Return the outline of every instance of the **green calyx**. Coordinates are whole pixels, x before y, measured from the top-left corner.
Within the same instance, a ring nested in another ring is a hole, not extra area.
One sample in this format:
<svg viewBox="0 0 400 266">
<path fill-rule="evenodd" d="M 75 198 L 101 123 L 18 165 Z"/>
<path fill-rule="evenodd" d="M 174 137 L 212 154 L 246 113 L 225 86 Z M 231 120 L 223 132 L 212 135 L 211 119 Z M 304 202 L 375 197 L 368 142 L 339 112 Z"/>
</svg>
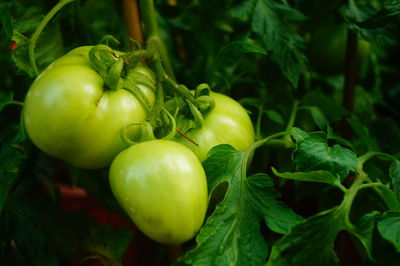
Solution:
<svg viewBox="0 0 400 266">
<path fill-rule="evenodd" d="M 149 42 L 147 49 L 134 50 L 127 53 L 116 51 L 104 44 L 100 44 L 92 48 L 89 52 L 89 59 L 93 68 L 103 79 L 106 87 L 111 90 L 125 89 L 133 95 L 140 103 L 144 109 L 147 115 L 147 120 L 145 123 L 128 125 L 122 132 L 122 138 L 127 144 L 131 145 L 137 142 L 127 139 L 126 129 L 133 126 L 141 126 L 142 130 L 142 136 L 139 141 L 147 140 L 157 138 L 165 138 L 169 139 L 175 137 L 178 129 L 182 132 L 186 132 L 192 128 L 201 128 L 204 123 L 204 117 L 215 108 L 215 102 L 211 95 L 211 88 L 206 84 L 202 84 L 198 85 L 194 92 L 189 90 L 186 86 L 177 83 L 168 75 L 164 69 L 156 42 Z M 155 100 L 147 98 L 150 89 L 155 95 Z M 140 62 L 146 61 L 150 67 L 151 71 L 149 71 Z M 168 92 L 167 97 L 169 100 L 165 103 L 164 89 Z M 172 94 L 174 98 L 168 98 Z"/>
</svg>

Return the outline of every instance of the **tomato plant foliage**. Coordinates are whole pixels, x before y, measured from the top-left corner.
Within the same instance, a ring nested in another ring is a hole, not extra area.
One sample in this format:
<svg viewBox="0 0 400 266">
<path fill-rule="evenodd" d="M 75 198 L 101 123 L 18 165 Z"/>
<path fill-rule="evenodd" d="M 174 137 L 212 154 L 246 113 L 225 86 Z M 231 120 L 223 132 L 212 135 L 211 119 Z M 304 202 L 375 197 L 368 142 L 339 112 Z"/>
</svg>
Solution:
<svg viewBox="0 0 400 266">
<path fill-rule="evenodd" d="M 329 1 L 311 0 L 138 1 L 142 22 L 136 22 L 126 1 L 62 0 L 15 0 L 0 2 L 0 265 L 88 265 L 100 262 L 106 265 L 325 265 L 397 265 L 400 258 L 400 88 L 399 72 L 400 0 Z M 74 68 L 84 68 L 95 76 L 98 83 L 95 99 L 86 94 L 88 86 L 76 86 L 82 79 L 83 72 Z M 123 95 L 116 109 L 106 118 L 97 111 L 115 95 Z M 144 33 L 144 43 L 131 33 L 132 25 Z M 156 143 L 168 143 L 177 150 L 165 149 Z M 41 84 L 49 75 L 52 80 L 45 89 Z M 129 110 L 126 100 L 135 102 L 136 109 Z M 119 154 L 120 158 L 110 170 L 111 161 Z M 32 90 L 44 92 L 32 98 Z M 160 243 L 183 243 L 179 247 Z M 52 96 L 58 100 L 49 105 Z M 129 152 L 143 148 L 139 153 Z"/>
</svg>

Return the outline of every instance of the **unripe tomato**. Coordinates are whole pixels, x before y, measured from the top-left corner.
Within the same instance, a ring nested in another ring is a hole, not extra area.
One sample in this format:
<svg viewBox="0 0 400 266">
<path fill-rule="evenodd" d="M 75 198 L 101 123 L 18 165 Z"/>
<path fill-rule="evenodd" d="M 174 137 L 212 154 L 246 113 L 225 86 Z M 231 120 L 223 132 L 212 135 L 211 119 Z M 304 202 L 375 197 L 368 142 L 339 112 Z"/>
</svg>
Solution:
<svg viewBox="0 0 400 266">
<path fill-rule="evenodd" d="M 106 89 L 102 77 L 92 68 L 88 57 L 88 53 L 91 47 L 85 46 L 76 49 L 56 60 L 35 79 L 26 96 L 23 112 L 23 119 L 28 134 L 35 145 L 48 154 L 81 168 L 94 169 L 108 166 L 116 155 L 122 150 L 127 147 L 121 137 L 121 131 L 130 124 L 144 121 L 146 117 L 145 111 L 138 100 L 129 92 L 123 89 L 114 90 Z M 150 102 L 154 103 L 155 96 L 153 90 L 155 82 L 151 71 L 143 65 L 138 65 L 134 70 L 148 77 L 154 84 L 137 84 L 140 90 L 146 95 Z M 126 135 L 133 140 L 137 139 L 140 135 L 140 127 L 130 127 Z"/>
<path fill-rule="evenodd" d="M 121 152 L 112 163 L 110 171 L 110 183 L 113 193 L 120 204 L 141 231 L 154 240 L 162 243 L 179 244 L 192 238 L 198 231 L 203 223 L 207 207 L 208 198 L 206 176 L 201 164 L 194 154 L 185 146 L 176 142 L 165 140 L 151 140 L 136 144 Z"/>
<path fill-rule="evenodd" d="M 347 36 L 347 25 L 343 23 L 338 24 L 333 23 L 321 26 L 312 36 L 310 47 L 310 62 L 317 72 L 325 74 L 341 74 L 344 70 L 346 56 Z M 367 57 L 370 51 L 370 43 L 364 40 L 360 39 L 358 41 L 358 58 L 361 63 L 363 59 Z"/>
<path fill-rule="evenodd" d="M 206 159 L 208 151 L 213 147 L 222 144 L 227 144 L 231 145 L 238 150 L 246 150 L 254 141 L 255 136 L 253 126 L 250 118 L 246 110 L 237 102 L 231 98 L 222 94 L 212 92 L 211 95 L 215 101 L 215 108 L 205 116 L 203 127 L 199 129 L 192 129 L 185 134 L 199 146 L 197 146 L 183 137 L 178 137 L 178 141 L 191 149 L 202 162 Z"/>
</svg>

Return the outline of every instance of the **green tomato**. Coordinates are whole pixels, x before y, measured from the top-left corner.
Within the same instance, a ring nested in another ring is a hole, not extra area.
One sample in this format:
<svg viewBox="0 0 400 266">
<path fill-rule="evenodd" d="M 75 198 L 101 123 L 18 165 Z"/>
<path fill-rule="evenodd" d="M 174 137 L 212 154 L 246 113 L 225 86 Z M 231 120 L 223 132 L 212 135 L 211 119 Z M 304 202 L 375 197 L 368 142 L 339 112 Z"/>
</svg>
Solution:
<svg viewBox="0 0 400 266">
<path fill-rule="evenodd" d="M 192 129 L 185 134 L 198 145 L 197 146 L 183 137 L 178 137 L 177 140 L 191 149 L 201 161 L 205 160 L 210 149 L 215 146 L 222 144 L 228 144 L 239 150 L 245 150 L 254 142 L 255 136 L 251 120 L 246 110 L 237 102 L 231 98 L 222 94 L 212 92 L 211 95 L 215 101 L 215 108 L 205 116 L 202 128 L 198 129 Z"/>
<path fill-rule="evenodd" d="M 347 40 L 347 25 L 343 23 L 339 24 L 330 23 L 330 24 L 319 27 L 312 37 L 310 47 L 310 62 L 317 72 L 325 74 L 339 74 L 343 73 L 345 64 Z M 370 43 L 364 40 L 360 39 L 358 41 L 358 57 L 361 62 L 367 57 L 370 51 Z"/>
<path fill-rule="evenodd" d="M 146 118 L 145 110 L 134 96 L 124 89 L 113 90 L 105 89 L 104 81 L 97 72 L 92 69 L 88 57 L 88 53 L 91 47 L 79 47 L 55 61 L 36 78 L 26 96 L 23 112 L 23 119 L 28 134 L 35 145 L 48 154 L 57 158 L 64 160 L 77 167 L 91 169 L 107 167 L 118 153 L 127 147 L 121 136 L 121 132 L 129 125 L 136 122 L 143 122 Z M 142 84 L 137 84 L 139 88 L 149 99 L 150 103 L 154 103 L 155 97 L 153 90 L 154 80 L 152 72 L 143 65 L 138 65 L 133 71 L 140 73 L 153 81 L 153 86 Z M 140 138 L 140 127 L 130 127 L 125 131 L 128 138 L 135 140 Z"/>
<path fill-rule="evenodd" d="M 175 142 L 166 140 L 151 140 L 136 144 L 121 152 L 112 163 L 110 170 L 110 184 L 113 193 L 120 204 L 141 231 L 152 239 L 161 243 L 180 244 L 192 238 L 198 231 L 203 223 L 207 207 L 208 198 L 206 176 L 201 164 L 194 154 L 185 146 Z"/>
</svg>

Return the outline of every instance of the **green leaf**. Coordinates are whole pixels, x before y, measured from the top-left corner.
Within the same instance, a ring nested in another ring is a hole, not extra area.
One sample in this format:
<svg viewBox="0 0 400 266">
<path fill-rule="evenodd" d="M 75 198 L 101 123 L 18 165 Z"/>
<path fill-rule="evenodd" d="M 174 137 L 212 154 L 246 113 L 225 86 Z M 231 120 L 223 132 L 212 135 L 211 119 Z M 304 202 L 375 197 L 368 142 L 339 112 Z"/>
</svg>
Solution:
<svg viewBox="0 0 400 266">
<path fill-rule="evenodd" d="M 12 91 L 4 92 L 5 91 L 0 91 L 0 112 L 2 111 L 5 106 L 7 106 L 9 102 L 13 100 L 13 95 Z"/>
<path fill-rule="evenodd" d="M 295 180 L 313 182 L 323 183 L 332 185 L 338 187 L 342 188 L 340 179 L 339 178 L 328 171 L 320 170 L 313 171 L 307 172 L 295 172 L 293 173 L 289 172 L 279 173 L 276 169 L 272 167 L 272 172 L 277 176 L 288 179 Z"/>
<path fill-rule="evenodd" d="M 327 120 L 325 116 L 321 110 L 318 107 L 314 106 L 304 106 L 301 108 L 307 109 L 310 113 L 314 121 L 319 128 L 319 129 L 323 130 L 326 128 L 327 124 Z"/>
<path fill-rule="evenodd" d="M 46 215 L 41 206 L 39 206 L 38 202 L 29 198 L 13 198 L 11 204 L 7 206 L 8 221 L 7 222 L 10 227 L 11 233 L 16 246 L 23 256 L 26 262 L 33 266 L 52 266 L 58 265 L 53 246 L 48 242 L 47 235 L 44 228 L 44 219 Z"/>
<path fill-rule="evenodd" d="M 369 151 L 378 151 L 380 150 L 379 145 L 377 142 L 376 138 L 370 135 L 369 129 L 357 121 L 353 119 L 347 119 L 346 121 L 348 122 L 350 126 L 353 130 L 357 137 L 359 137 L 361 144 Z"/>
<path fill-rule="evenodd" d="M 270 229 L 278 233 L 287 233 L 293 225 L 302 219 L 282 203 L 275 199 L 280 195 L 273 187 L 273 180 L 265 174 L 257 174 L 247 178 L 242 175 L 243 152 L 237 151 L 229 145 L 219 145 L 211 150 L 204 166 L 209 183 L 210 191 L 223 182 L 228 182 L 228 187 L 224 198 L 216 207 L 215 211 L 207 220 L 196 239 L 197 246 L 186 254 L 181 260 L 191 265 L 261 265 L 267 255 L 267 244 L 260 231 L 260 220 L 264 220 Z"/>
<path fill-rule="evenodd" d="M 357 23 L 360 26 L 364 28 L 374 28 L 381 27 L 393 21 L 395 21 L 396 16 L 400 14 L 400 1 L 398 0 L 385 0 L 384 2 L 383 0 L 383 5 L 382 9 L 377 12 L 371 17 L 361 22 Z"/>
<path fill-rule="evenodd" d="M 373 235 L 375 227 L 376 222 L 380 214 L 378 211 L 373 211 L 371 212 L 366 214 L 361 217 L 357 223 L 355 228 L 353 229 L 347 229 L 348 231 L 357 237 L 365 249 L 366 252 L 369 258 L 369 259 L 373 260 L 372 251 Z"/>
<path fill-rule="evenodd" d="M 46 232 L 49 239 L 54 247 L 64 255 L 71 258 L 75 257 L 84 240 L 86 239 L 89 234 L 89 228 L 95 225 L 95 221 L 89 218 L 86 213 L 81 210 L 77 211 L 71 211 L 64 213 L 52 213 L 46 217 L 48 224 Z"/>
<path fill-rule="evenodd" d="M 397 36 L 395 35 L 394 26 L 397 22 L 396 17 L 399 11 L 399 6 L 393 3 L 399 0 L 390 0 L 391 4 L 384 5 L 383 9 L 374 14 L 371 13 L 375 11 L 370 8 L 365 8 L 365 5 L 358 5 L 350 1 L 343 11 L 343 15 L 347 21 L 353 22 L 350 26 L 350 28 L 360 34 L 362 38 L 368 41 L 382 45 L 392 45 L 396 44 Z M 387 4 L 390 1 L 386 1 Z"/>
<path fill-rule="evenodd" d="M 288 27 L 287 22 L 292 21 L 300 21 L 305 19 L 305 16 L 298 11 L 277 1 L 253 0 L 247 0 L 232 9 L 232 15 L 237 18 L 244 20 L 250 19 L 252 30 L 263 39 L 267 52 L 271 52 L 271 57 L 279 66 L 282 72 L 291 83 L 293 87 L 297 87 L 298 80 L 301 73 L 305 70 L 308 63 L 307 59 L 303 52 L 304 46 L 304 42 L 303 38 Z"/>
<path fill-rule="evenodd" d="M 328 119 L 328 120 L 332 122 L 334 121 L 338 121 L 342 118 L 349 113 L 341 104 L 335 101 L 330 97 L 317 90 L 313 90 L 306 94 L 302 100 L 302 105 L 306 105 L 315 106 L 319 108 Z M 341 87 L 343 83 L 341 79 L 339 83 Z"/>
<path fill-rule="evenodd" d="M 252 53 L 266 55 L 267 53 L 263 48 L 256 44 L 244 41 L 237 41 L 230 43 L 221 49 L 219 53 L 216 55 L 215 64 L 215 68 L 220 68 L 224 66 L 232 64 L 237 61 L 241 56 L 242 58 L 245 54 Z"/>
<path fill-rule="evenodd" d="M 92 171 L 94 170 L 86 170 L 70 166 L 69 169 L 69 175 L 71 179 L 72 186 L 77 186 L 82 188 L 97 202 L 113 210 L 120 211 L 121 209 L 120 205 L 117 202 L 111 191 L 109 184 L 109 178 L 107 169 Z"/>
<path fill-rule="evenodd" d="M 400 211 L 400 203 L 396 195 L 393 191 L 393 190 L 388 187 L 390 186 L 381 186 L 380 188 L 382 191 L 381 197 L 389 208 L 393 210 Z"/>
<path fill-rule="evenodd" d="M 84 243 L 84 248 L 90 252 L 98 255 L 101 260 L 107 265 L 122 266 L 123 264 L 122 259 L 125 252 L 128 246 L 131 241 L 133 234 L 131 230 L 127 229 L 117 229 L 113 227 L 109 226 L 95 226 L 90 228 L 89 236 Z"/>
<path fill-rule="evenodd" d="M 344 229 L 344 223 L 345 213 L 342 208 L 338 207 L 334 208 L 310 217 L 293 227 L 291 232 L 276 242 L 271 251 L 272 252 L 266 266 L 308 265 L 312 266 L 327 265 L 337 265 L 338 261 L 333 252 L 333 245 L 338 232 Z"/>
<path fill-rule="evenodd" d="M 271 120 L 280 125 L 283 125 L 285 122 L 282 116 L 283 115 L 281 115 L 277 112 L 273 110 L 266 110 L 264 111 Z"/>
<path fill-rule="evenodd" d="M 19 126 L 16 126 L 3 131 L 0 137 L 0 143 L 2 143 L 0 151 L 0 210 L 4 207 L 10 192 L 10 190 L 14 182 L 17 178 L 20 173 L 22 166 L 27 158 L 26 154 L 23 147 L 21 144 L 25 139 Z"/>
<path fill-rule="evenodd" d="M 383 214 L 379 220 L 377 225 L 378 229 L 378 230 L 383 238 L 394 245 L 397 251 L 400 252 L 400 212 L 388 211 Z"/>
<path fill-rule="evenodd" d="M 327 137 L 326 133 L 322 132 L 301 133 L 302 137 L 298 139 L 299 131 L 298 128 L 293 135 L 296 140 L 297 147 L 293 154 L 293 160 L 299 171 L 303 171 L 307 172 L 315 170 L 325 170 L 339 176 L 341 180 L 347 177 L 350 171 L 355 171 L 358 163 L 356 155 L 350 150 L 336 144 L 330 147 L 327 142 Z"/>
<path fill-rule="evenodd" d="M 41 21 L 43 14 L 40 8 L 36 6 L 32 6 L 20 17 L 14 25 L 12 40 L 17 43 L 17 47 L 12 54 L 12 59 L 17 66 L 19 68 L 31 76 L 36 76 L 30 63 L 28 49 L 29 39 Z M 38 66 L 39 72 L 57 58 L 62 55 L 64 51 L 61 33 L 57 21 L 51 21 L 42 32 L 36 44 L 34 52 L 37 66 Z"/>
<path fill-rule="evenodd" d="M 398 200 L 400 200 L 400 161 L 398 160 L 394 160 L 390 167 L 389 172 L 389 176 L 391 177 L 393 189 L 396 195 Z"/>
<path fill-rule="evenodd" d="M 293 127 L 291 131 L 291 134 L 293 138 L 294 138 L 297 143 L 299 143 L 303 141 L 304 141 L 304 140 L 308 135 L 308 133 L 298 128 L 294 127 Z"/>
</svg>

